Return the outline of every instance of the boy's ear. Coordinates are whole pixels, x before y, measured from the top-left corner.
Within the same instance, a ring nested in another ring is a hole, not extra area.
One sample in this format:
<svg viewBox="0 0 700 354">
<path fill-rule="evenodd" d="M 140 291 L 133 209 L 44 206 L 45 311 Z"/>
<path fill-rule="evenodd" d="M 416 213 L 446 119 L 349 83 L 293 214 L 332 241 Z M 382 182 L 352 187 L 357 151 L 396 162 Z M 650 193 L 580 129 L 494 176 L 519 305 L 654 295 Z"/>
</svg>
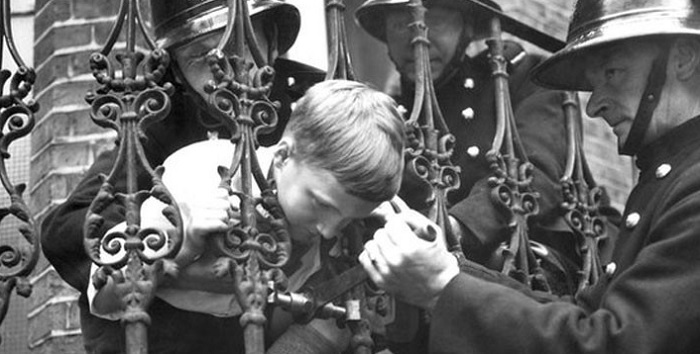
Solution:
<svg viewBox="0 0 700 354">
<path fill-rule="evenodd" d="M 281 167 L 290 157 L 293 146 L 293 141 L 287 137 L 283 137 L 277 144 L 274 149 L 273 162 L 275 167 Z"/>
</svg>

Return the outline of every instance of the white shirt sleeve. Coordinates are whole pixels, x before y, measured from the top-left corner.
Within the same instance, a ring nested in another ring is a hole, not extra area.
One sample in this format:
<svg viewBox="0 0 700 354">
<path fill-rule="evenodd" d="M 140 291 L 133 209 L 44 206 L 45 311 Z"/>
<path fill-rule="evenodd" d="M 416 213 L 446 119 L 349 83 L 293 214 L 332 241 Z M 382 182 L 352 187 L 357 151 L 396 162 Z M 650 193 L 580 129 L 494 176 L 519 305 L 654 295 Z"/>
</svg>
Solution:
<svg viewBox="0 0 700 354">
<path fill-rule="evenodd" d="M 220 180 L 216 166 L 229 166 L 232 159 L 234 150 L 228 140 L 211 140 L 193 144 L 177 151 L 164 162 L 165 170 L 163 181 L 176 200 L 203 193 L 212 188 L 217 188 Z M 222 317 L 238 316 L 243 312 L 234 294 L 222 294 L 203 291 L 158 287 L 155 295 L 175 307 L 184 310 L 209 314 Z M 320 239 L 302 258 L 302 267 L 289 277 L 289 291 L 296 291 L 315 273 L 320 269 Z M 97 290 L 91 280 L 86 291 L 91 313 L 99 317 L 111 320 L 121 319 L 124 311 L 119 304 L 101 304 L 95 302 L 103 298 L 96 295 L 105 288 Z M 141 210 L 142 227 L 166 228 L 170 225 L 161 212 L 166 205 L 151 197 L 143 203 Z M 266 172 L 273 158 L 274 148 L 261 148 L 256 152 L 262 169 Z M 125 223 L 121 223 L 107 232 L 125 231 Z M 97 271 L 97 265 L 92 264 L 90 274 L 91 279 Z M 254 194 L 260 195 L 259 189 L 255 186 Z M 234 178 L 234 189 L 238 179 Z M 114 257 L 122 257 L 122 252 Z M 156 256 L 157 252 L 148 255 Z"/>
</svg>

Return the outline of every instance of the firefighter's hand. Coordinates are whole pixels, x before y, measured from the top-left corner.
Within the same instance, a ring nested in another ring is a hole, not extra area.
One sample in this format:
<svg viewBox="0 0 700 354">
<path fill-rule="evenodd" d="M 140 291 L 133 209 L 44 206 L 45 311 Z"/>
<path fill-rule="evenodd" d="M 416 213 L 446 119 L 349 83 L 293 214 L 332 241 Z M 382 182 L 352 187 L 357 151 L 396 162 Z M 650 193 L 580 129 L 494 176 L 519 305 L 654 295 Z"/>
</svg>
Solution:
<svg viewBox="0 0 700 354">
<path fill-rule="evenodd" d="M 371 279 L 380 287 L 408 303 L 427 309 L 433 309 L 440 294 L 445 287 L 459 272 L 457 260 L 439 240 L 443 239 L 442 231 L 437 225 L 421 214 L 406 207 L 400 199 L 395 198 L 389 210 L 384 204 L 379 211 L 386 222 L 384 227 L 376 231 L 373 239 L 367 242 L 359 259 Z"/>
</svg>

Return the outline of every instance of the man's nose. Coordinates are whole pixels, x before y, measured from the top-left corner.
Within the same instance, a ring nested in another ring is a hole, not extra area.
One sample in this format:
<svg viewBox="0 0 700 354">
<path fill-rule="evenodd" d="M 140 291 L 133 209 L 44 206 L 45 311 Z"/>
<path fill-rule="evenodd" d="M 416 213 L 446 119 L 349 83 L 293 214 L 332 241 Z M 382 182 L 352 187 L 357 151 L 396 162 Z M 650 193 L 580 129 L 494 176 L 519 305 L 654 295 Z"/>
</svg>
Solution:
<svg viewBox="0 0 700 354">
<path fill-rule="evenodd" d="M 592 93 L 586 106 L 586 114 L 590 117 L 601 117 L 604 112 L 608 110 L 609 106 L 603 95 L 595 88 Z"/>
</svg>

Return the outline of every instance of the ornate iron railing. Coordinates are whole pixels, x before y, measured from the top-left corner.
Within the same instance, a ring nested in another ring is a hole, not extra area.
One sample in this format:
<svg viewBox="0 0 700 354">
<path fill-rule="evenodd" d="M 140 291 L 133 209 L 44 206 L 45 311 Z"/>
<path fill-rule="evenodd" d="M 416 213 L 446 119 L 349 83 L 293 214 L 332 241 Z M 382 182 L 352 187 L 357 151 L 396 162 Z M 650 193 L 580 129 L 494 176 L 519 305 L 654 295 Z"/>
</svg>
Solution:
<svg viewBox="0 0 700 354">
<path fill-rule="evenodd" d="M 85 250 L 99 269 L 93 281 L 98 290 L 105 285 L 109 276 L 114 280 L 116 292 L 125 310 L 121 318 L 126 330 L 126 349 L 128 353 L 148 353 L 147 328 L 150 321 L 147 309 L 167 266 L 167 258 L 177 254 L 182 242 L 182 223 L 178 207 L 161 180 L 163 168 L 153 169 L 146 158 L 142 142 L 145 128 L 167 116 L 171 103 L 169 97 L 174 91 L 173 85 L 162 81 L 169 63 L 169 56 L 164 50 L 156 49 L 143 25 L 142 17 L 136 0 L 122 0 L 117 18 L 102 50 L 90 56 L 90 66 L 94 76 L 100 87 L 86 96 L 86 100 L 91 104 L 91 118 L 97 125 L 116 130 L 119 150 L 114 166 L 108 175 L 102 175 L 103 183 L 99 192 L 89 207 L 84 226 L 84 240 Z M 140 211 L 141 205 L 151 195 L 167 205 L 163 213 L 176 231 L 167 235 L 164 230 L 149 227 L 141 228 Z M 126 225 L 123 231 L 115 231 L 104 235 L 99 231 L 104 222 L 103 212 L 113 204 L 122 205 L 126 211 Z M 114 56 L 115 63 L 109 56 L 125 24 L 126 26 L 126 49 Z M 152 181 L 152 189 L 140 190 L 137 184 L 137 173 L 141 169 L 147 172 Z M 152 51 L 146 55 L 136 50 L 136 39 L 137 29 L 141 32 Z M 117 191 L 115 187 L 118 181 L 126 178 L 126 191 Z"/>
<path fill-rule="evenodd" d="M 512 233 L 506 250 L 502 272 L 537 290 L 551 291 L 547 278 L 530 245 L 527 224 L 528 218 L 538 213 L 538 193 L 531 188 L 533 166 L 528 160 L 517 132 L 508 87 L 507 63 L 503 55 L 503 42 L 501 38 L 501 22 L 498 17 L 491 18 L 491 37 L 487 40 L 495 84 L 497 130 L 493 145 L 487 156 L 495 175 L 490 180 L 493 200 L 509 217 Z M 595 283 L 602 271 L 598 243 L 606 234 L 606 222 L 601 213 L 604 191 L 596 183 L 586 162 L 582 145 L 583 128 L 578 95 L 573 92 L 564 92 L 562 96 L 562 106 L 566 121 L 567 141 L 566 169 L 561 179 L 563 198 L 561 209 L 564 213 L 564 218 L 574 234 L 581 260 L 577 292 Z M 563 43 L 534 29 L 524 30 L 528 26 L 520 25 L 521 32 L 515 34 L 546 50 L 555 51 L 563 47 Z"/>
<path fill-rule="evenodd" d="M 18 230 L 26 242 L 20 245 L 0 244 L 0 325 L 4 320 L 7 314 L 13 289 L 19 296 L 28 297 L 32 291 L 32 286 L 27 278 L 35 268 L 40 256 L 40 244 L 38 231 L 33 217 L 23 198 L 26 184 L 13 184 L 7 171 L 7 161 L 11 156 L 9 150 L 12 143 L 19 139 L 27 136 L 32 130 L 35 124 L 34 114 L 39 108 L 37 103 L 27 98 L 35 81 L 36 76 L 34 70 L 26 65 L 19 54 L 14 42 L 12 30 L 10 0 L 1 0 L 0 5 L 0 16 L 2 23 L 0 38 L 0 50 L 6 45 L 18 70 L 13 74 L 8 70 L 3 69 L 0 73 L 0 178 L 3 187 L 9 196 L 10 205 L 0 208 L 0 221 L 11 215 L 20 223 Z M 5 62 L 0 53 L 0 66 L 5 68 Z M 3 241 L 13 240 L 3 236 Z"/>
<path fill-rule="evenodd" d="M 492 190 L 492 200 L 507 217 L 511 235 L 508 245 L 504 253 L 505 258 L 501 272 L 535 289 L 549 291 L 549 285 L 529 243 L 527 219 L 539 212 L 538 193 L 531 188 L 533 166 L 529 161 L 517 130 L 508 85 L 507 61 L 503 52 L 503 42 L 501 36 L 501 21 L 495 16 L 491 21 L 491 36 L 487 41 L 495 86 L 496 118 L 497 122 L 496 131 L 491 149 L 487 152 L 486 157 L 495 175 L 488 180 Z"/>
<path fill-rule="evenodd" d="M 237 194 L 240 198 L 240 224 L 230 229 L 225 238 L 219 239 L 218 248 L 225 256 L 229 265 L 229 273 L 234 276 L 237 288 L 236 296 L 244 312 L 241 318 L 244 334 L 246 353 L 264 353 L 264 325 L 266 321 L 264 311 L 271 291 L 276 289 L 283 290 L 284 275 L 280 268 L 285 265 L 291 252 L 291 240 L 284 224 L 282 212 L 278 205 L 273 187 L 265 178 L 255 152 L 258 146 L 257 135 L 274 129 L 277 124 L 279 103 L 270 101 L 269 96 L 273 83 L 274 71 L 266 62 L 257 44 L 245 0 L 229 0 L 228 24 L 217 48 L 212 50 L 207 56 L 213 75 L 213 81 L 204 88 L 209 95 L 209 104 L 215 116 L 227 129 L 236 148 L 231 167 L 221 172 L 222 182 L 220 186 L 227 189 L 230 195 Z M 272 225 L 271 232 L 266 233 L 259 231 L 255 209 L 257 205 L 266 208 L 268 216 L 266 222 Z M 234 192 L 231 188 L 231 180 L 238 171 L 241 179 L 241 190 Z M 255 181 L 263 195 L 259 198 L 253 198 L 253 185 Z M 250 49 L 255 65 L 251 65 L 245 58 L 246 47 Z M 231 57 L 224 56 L 224 49 L 231 42 L 233 47 Z"/>
<path fill-rule="evenodd" d="M 504 56 L 504 42 L 502 38 L 501 18 L 495 14 L 490 20 L 490 36 L 487 41 L 494 85 L 496 131 L 491 148 L 485 155 L 494 173 L 489 182 L 492 189 L 492 201 L 509 220 L 510 235 L 504 253 L 502 272 L 534 289 L 550 291 L 550 286 L 530 243 L 528 228 L 528 219 L 539 212 L 538 193 L 532 187 L 533 169 L 517 131 L 508 82 L 507 60 Z M 408 122 L 410 139 L 407 168 L 408 172 L 421 178 L 433 191 L 434 200 L 428 216 L 446 230 L 447 244 L 451 251 L 460 252 L 459 243 L 446 220 L 446 192 L 459 187 L 460 170 L 449 162 L 454 138 L 446 127 L 435 98 L 427 52 L 429 45 L 423 20 L 425 11 L 421 0 L 409 2 L 413 20 L 411 24 L 416 70 L 415 94 L 413 108 Z M 602 189 L 597 186 L 586 163 L 582 148 L 583 127 L 577 93 L 566 93 L 562 100 L 566 121 L 568 141 L 567 167 L 561 181 L 564 194 L 563 210 L 567 222 L 576 236 L 582 257 L 579 291 L 597 280 L 601 270 L 600 257 L 597 245 L 606 232 L 604 219 L 600 213 Z M 555 51 L 563 48 L 563 42 L 508 17 L 509 30 L 515 35 L 546 50 Z M 475 6 L 486 6 L 475 2 Z"/>
<path fill-rule="evenodd" d="M 455 137 L 450 133 L 437 101 L 430 67 L 428 29 L 425 23 L 425 15 L 426 9 L 423 5 L 421 0 L 411 0 L 408 5 L 413 20 L 409 25 L 412 35 L 413 54 L 416 65 L 415 91 L 412 110 L 406 124 L 408 140 L 406 155 L 406 173 L 419 179 L 432 190 L 432 199 L 427 216 L 445 230 L 446 242 L 449 250 L 455 252 L 462 252 L 459 240 L 455 237 L 455 233 L 451 231 L 447 216 L 447 193 L 460 187 L 460 168 L 453 165 L 450 159 L 453 153 Z"/>
<path fill-rule="evenodd" d="M 84 227 L 86 251 L 100 268 L 95 286 L 99 288 L 112 275 L 127 310 L 123 316 L 129 353 L 147 352 L 146 330 L 149 319 L 147 308 L 172 256 L 177 253 L 182 242 L 182 224 L 178 207 L 161 181 L 162 169 L 151 167 L 145 157 L 141 138 L 144 128 L 168 115 L 173 85 L 162 82 L 169 60 L 167 52 L 155 48 L 144 26 L 136 0 L 122 0 L 117 20 L 103 49 L 91 57 L 91 68 L 101 87 L 86 98 L 92 105 L 92 118 L 96 124 L 118 131 L 119 154 L 114 167 L 104 178 L 102 189 L 92 204 Z M 207 55 L 213 78 L 204 88 L 208 96 L 209 111 L 227 132 L 231 143 L 237 146 L 230 166 L 221 170 L 221 187 L 240 197 L 240 220 L 217 244 L 227 271 L 219 273 L 235 279 L 237 299 L 243 310 L 242 320 L 247 353 L 264 353 L 264 310 L 269 302 L 300 314 L 308 320 L 317 317 L 334 317 L 348 323 L 353 332 L 352 349 L 358 353 L 371 352 L 373 345 L 367 317 L 369 307 L 378 312 L 375 295 L 364 284 L 366 277 L 357 267 L 345 272 L 334 282 L 327 283 L 312 296 L 285 293 L 282 269 L 291 254 L 291 242 L 271 184 L 265 177 L 256 155 L 259 134 L 274 130 L 277 124 L 279 104 L 269 99 L 275 73 L 258 47 L 245 0 L 228 0 L 228 23 L 217 47 Z M 547 290 L 547 283 L 528 243 L 527 218 L 538 210 L 537 195 L 530 187 L 532 167 L 522 147 L 515 126 L 508 88 L 508 78 L 499 18 L 492 18 L 492 38 L 488 41 L 496 90 L 497 132 L 487 157 L 494 171 L 492 182 L 494 200 L 511 219 L 512 234 L 503 272 L 535 288 Z M 451 251 L 461 252 L 459 241 L 447 221 L 447 193 L 460 185 L 460 170 L 450 162 L 455 138 L 449 131 L 437 103 L 428 56 L 429 44 L 425 22 L 425 8 L 421 0 L 410 0 L 416 74 L 414 104 L 406 123 L 409 139 L 406 155 L 408 171 L 432 190 L 433 201 L 427 215 L 446 230 L 446 244 Z M 326 0 L 327 22 L 330 37 L 328 78 L 355 79 L 347 47 L 342 0 Z M 569 123 L 571 142 L 579 142 L 572 155 L 576 162 L 572 162 L 563 181 L 571 184 L 568 200 L 573 228 L 580 224 L 578 215 L 591 215 L 591 199 L 581 199 L 595 194 L 576 181 L 584 180 L 590 185 L 590 176 L 580 151 L 580 124 Z M 139 209 L 145 199 L 152 196 L 168 204 L 164 213 L 177 232 L 167 236 L 163 230 L 140 227 Z M 127 209 L 125 230 L 102 235 L 97 232 L 104 221 L 100 213 L 116 202 Z M 125 23 L 126 27 L 127 49 L 115 57 L 120 69 L 108 57 Z M 152 189 L 138 190 L 136 178 L 139 167 L 152 178 Z M 152 51 L 144 56 L 135 48 L 137 28 Z M 262 207 L 267 211 L 264 221 L 272 226 L 269 232 L 261 231 L 256 209 Z M 585 277 L 594 280 L 600 267 L 592 257 Z M 582 248 L 595 256 L 595 245 L 588 236 Z M 115 192 L 117 178 L 126 178 L 126 192 Z M 347 248 L 352 255 L 361 251 L 361 244 L 354 239 Z M 231 191 L 231 178 L 240 174 L 241 190 Z M 261 197 L 253 197 L 254 183 L 262 191 Z M 245 59 L 247 50 L 251 53 L 253 64 Z M 114 277 L 115 272 L 124 272 L 125 277 Z M 154 257 L 144 250 L 160 252 Z M 336 305 L 338 299 L 344 299 L 344 305 Z"/>
<path fill-rule="evenodd" d="M 566 168 L 561 180 L 562 190 L 564 197 L 562 208 L 565 213 L 565 220 L 576 236 L 580 243 L 578 247 L 581 252 L 582 260 L 581 272 L 578 282 L 577 292 L 597 282 L 603 271 L 598 246 L 599 240 L 607 236 L 607 225 L 601 211 L 604 193 L 603 189 L 597 185 L 587 164 L 583 150 L 583 131 L 579 99 L 577 94 L 570 92 L 564 93 L 563 108 L 565 113 L 567 130 L 567 159 Z"/>
</svg>

